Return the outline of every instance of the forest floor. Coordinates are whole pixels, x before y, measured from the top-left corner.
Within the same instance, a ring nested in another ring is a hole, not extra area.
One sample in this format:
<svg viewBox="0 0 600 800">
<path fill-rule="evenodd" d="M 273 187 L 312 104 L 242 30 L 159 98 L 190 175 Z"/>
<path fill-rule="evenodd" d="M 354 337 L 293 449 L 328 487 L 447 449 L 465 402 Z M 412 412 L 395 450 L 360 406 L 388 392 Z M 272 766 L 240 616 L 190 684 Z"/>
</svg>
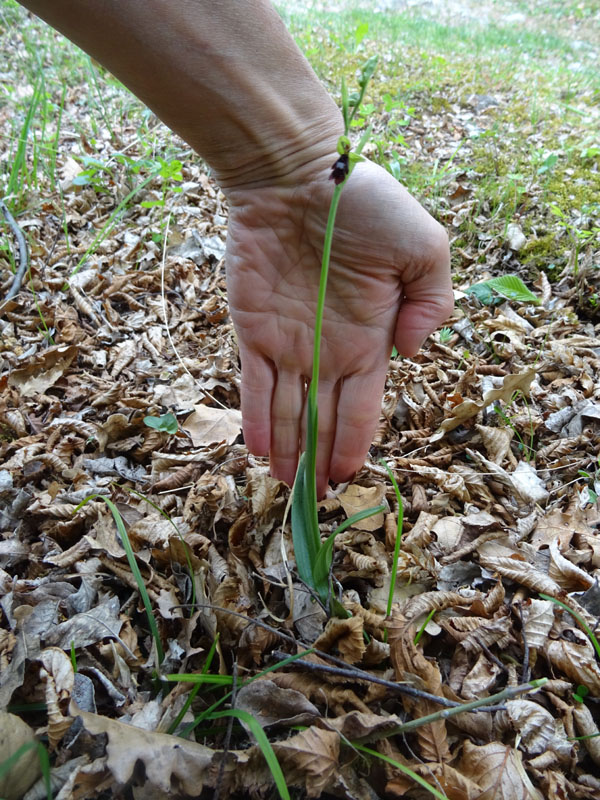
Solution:
<svg viewBox="0 0 600 800">
<path fill-rule="evenodd" d="M 356 511 L 382 503 L 387 510 L 346 530 L 336 539 L 333 573 L 350 618 L 330 620 L 297 579 L 289 525 L 282 524 L 290 488 L 270 477 L 266 460 L 250 457 L 241 438 L 237 344 L 228 313 L 224 263 L 227 203 L 202 162 L 102 68 L 11 1 L 0 2 L 0 192 L 0 278 L 5 299 L 19 269 L 23 237 L 27 244 L 27 269 L 14 296 L 0 302 L 0 797 L 70 799 L 309 796 L 352 799 L 447 797 L 451 800 L 596 800 L 600 795 L 600 327 L 600 15 L 595 0 L 452 2 L 289 3 L 281 12 L 323 83 L 339 99 L 342 74 L 350 83 L 367 56 L 381 59 L 355 131 L 374 125 L 367 153 L 405 184 L 450 233 L 456 301 L 454 314 L 413 359 L 391 358 L 379 429 L 366 464 L 351 485 L 333 487 L 319 510 L 323 536 Z M 41 775 L 40 751 L 50 756 L 52 790 Z M 403 500 L 401 508 L 381 460 L 393 470 Z M 442 709 L 446 712 L 427 724 L 406 724 Z M 452 710 L 483 699 L 482 711 Z M 288 788 L 274 784 L 279 763 Z M 522 294 L 518 277 L 536 297 Z"/>
</svg>

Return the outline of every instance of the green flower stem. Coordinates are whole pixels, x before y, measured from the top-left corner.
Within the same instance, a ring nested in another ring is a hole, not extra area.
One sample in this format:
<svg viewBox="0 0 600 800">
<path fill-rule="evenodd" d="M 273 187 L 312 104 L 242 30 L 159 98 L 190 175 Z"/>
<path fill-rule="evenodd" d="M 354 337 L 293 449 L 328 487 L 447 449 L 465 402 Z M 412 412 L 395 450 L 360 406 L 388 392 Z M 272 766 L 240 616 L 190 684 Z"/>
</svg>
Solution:
<svg viewBox="0 0 600 800">
<path fill-rule="evenodd" d="M 312 376 L 308 394 L 308 419 L 306 448 L 307 456 L 307 477 L 310 482 L 311 497 L 309 501 L 311 510 L 314 511 L 315 523 L 318 524 L 316 499 L 316 458 L 318 431 L 318 408 L 317 403 L 320 368 L 321 341 L 324 311 L 330 259 L 335 220 L 342 190 L 347 179 L 335 186 L 330 205 L 323 250 L 315 324 L 313 350 L 313 361 Z"/>
</svg>

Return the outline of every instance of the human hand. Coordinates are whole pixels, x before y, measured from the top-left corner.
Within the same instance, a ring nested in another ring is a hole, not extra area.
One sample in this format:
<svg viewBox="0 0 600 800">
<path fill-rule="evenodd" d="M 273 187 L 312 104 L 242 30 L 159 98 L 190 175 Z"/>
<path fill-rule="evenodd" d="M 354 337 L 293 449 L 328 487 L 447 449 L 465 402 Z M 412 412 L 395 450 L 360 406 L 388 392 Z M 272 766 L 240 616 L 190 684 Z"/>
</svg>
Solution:
<svg viewBox="0 0 600 800">
<path fill-rule="evenodd" d="M 453 307 L 447 234 L 389 173 L 368 161 L 357 165 L 343 190 L 335 227 L 324 315 L 318 400 L 319 430 L 317 461 L 317 494 L 324 495 L 330 477 L 335 482 L 349 480 L 362 465 L 378 422 L 387 368 L 393 343 L 401 355 L 415 356 L 425 338 L 447 318 Z M 292 486 L 300 449 L 304 449 L 306 393 L 312 370 L 313 334 L 324 236 L 333 185 L 328 179 L 330 163 L 319 161 L 311 181 L 229 191 L 230 215 L 226 257 L 229 307 L 238 336 L 242 368 L 241 400 L 244 436 L 249 450 L 257 455 L 270 455 L 271 474 Z"/>
</svg>

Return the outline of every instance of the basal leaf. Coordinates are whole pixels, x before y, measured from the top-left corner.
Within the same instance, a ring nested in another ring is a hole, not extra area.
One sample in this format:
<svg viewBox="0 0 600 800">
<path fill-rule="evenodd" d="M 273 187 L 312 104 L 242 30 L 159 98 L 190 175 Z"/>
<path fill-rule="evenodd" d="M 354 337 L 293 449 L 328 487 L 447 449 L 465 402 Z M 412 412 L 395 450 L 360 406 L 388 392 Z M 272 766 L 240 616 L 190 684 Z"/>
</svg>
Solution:
<svg viewBox="0 0 600 800">
<path fill-rule="evenodd" d="M 313 588 L 313 570 L 320 544 L 320 537 L 319 530 L 314 528 L 311 510 L 310 499 L 307 495 L 306 474 L 306 453 L 303 453 L 300 458 L 294 484 L 291 510 L 292 536 L 297 567 L 300 579 Z"/>
</svg>

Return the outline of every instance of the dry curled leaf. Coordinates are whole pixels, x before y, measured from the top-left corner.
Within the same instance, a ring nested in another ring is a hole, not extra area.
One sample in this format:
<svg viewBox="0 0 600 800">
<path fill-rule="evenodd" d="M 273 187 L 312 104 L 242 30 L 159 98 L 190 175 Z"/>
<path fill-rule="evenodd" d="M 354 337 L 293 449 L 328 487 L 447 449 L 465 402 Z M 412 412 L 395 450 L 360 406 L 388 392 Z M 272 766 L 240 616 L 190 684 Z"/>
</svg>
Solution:
<svg viewBox="0 0 600 800">
<path fill-rule="evenodd" d="M 357 663 L 361 660 L 366 648 L 364 637 L 363 622 L 359 616 L 354 616 L 346 619 L 334 618 L 329 619 L 323 632 L 313 645 L 316 649 L 328 652 L 336 646 L 345 661 L 351 664 Z"/>
<path fill-rule="evenodd" d="M 498 401 L 509 403 L 515 391 L 519 390 L 527 396 L 532 382 L 538 371 L 530 368 L 521 373 L 504 376 L 501 388 L 488 390 L 479 402 L 472 400 L 465 400 L 453 408 L 451 415 L 444 420 L 436 432 L 430 437 L 430 442 L 436 441 L 478 413 L 492 403 Z"/>
<path fill-rule="evenodd" d="M 479 784 L 482 790 L 478 800 L 544 800 L 542 794 L 533 785 L 524 768 L 521 753 L 510 745 L 503 745 L 500 741 L 482 746 L 475 745 L 466 739 L 459 768 L 459 772 Z"/>
</svg>

